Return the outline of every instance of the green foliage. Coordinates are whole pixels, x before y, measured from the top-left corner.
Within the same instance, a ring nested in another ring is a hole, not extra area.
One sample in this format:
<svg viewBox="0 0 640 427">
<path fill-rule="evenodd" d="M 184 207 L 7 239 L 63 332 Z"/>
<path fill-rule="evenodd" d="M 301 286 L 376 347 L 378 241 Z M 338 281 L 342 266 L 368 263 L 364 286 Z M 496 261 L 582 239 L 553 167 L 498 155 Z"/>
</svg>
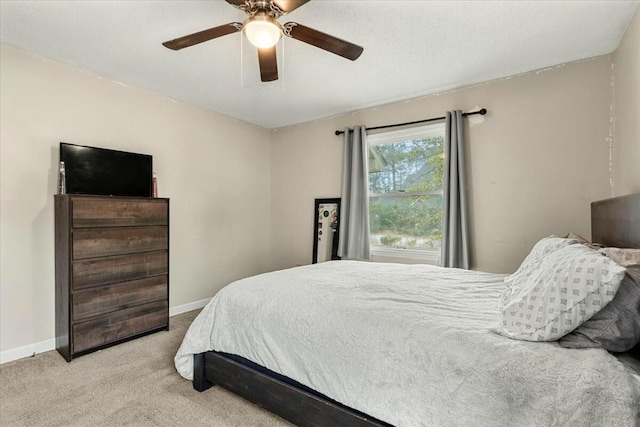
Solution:
<svg viewBox="0 0 640 427">
<path fill-rule="evenodd" d="M 436 137 L 427 139 L 411 140 L 398 143 L 376 145 L 374 148 L 379 156 L 383 156 L 387 166 L 381 170 L 369 174 L 369 187 L 371 192 L 378 193 L 401 191 L 424 191 L 441 189 L 444 171 L 444 137 Z"/>
<path fill-rule="evenodd" d="M 442 189 L 444 172 L 444 137 L 414 140 L 391 144 L 376 145 L 377 155 L 384 158 L 386 165 L 381 171 L 369 173 L 369 188 L 372 193 L 430 191 Z M 404 247 L 419 247 L 430 246 L 441 239 L 442 199 L 439 195 L 426 196 L 378 197 L 371 197 L 369 209 L 370 215 L 370 229 L 372 234 L 383 234 L 379 241 L 384 245 L 400 245 L 404 240 Z"/>
<path fill-rule="evenodd" d="M 390 235 L 403 235 L 417 237 L 427 237 L 433 239 L 440 239 L 442 215 L 441 196 L 414 196 L 412 197 L 381 197 L 371 198 L 369 207 L 370 217 L 370 229 L 372 233 Z M 430 207 L 429 200 L 434 200 L 435 208 Z"/>
</svg>

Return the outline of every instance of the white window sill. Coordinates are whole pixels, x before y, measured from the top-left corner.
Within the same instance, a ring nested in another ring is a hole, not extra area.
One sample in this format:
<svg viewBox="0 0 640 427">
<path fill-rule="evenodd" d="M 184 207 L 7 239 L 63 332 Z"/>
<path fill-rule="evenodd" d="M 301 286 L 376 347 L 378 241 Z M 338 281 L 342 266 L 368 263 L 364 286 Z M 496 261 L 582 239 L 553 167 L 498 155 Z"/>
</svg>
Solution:
<svg viewBox="0 0 640 427">
<path fill-rule="evenodd" d="M 440 261 L 440 250 L 423 250 L 399 248 L 383 247 L 371 247 L 371 256 L 388 258 L 409 259 L 435 265 L 439 265 Z"/>
</svg>

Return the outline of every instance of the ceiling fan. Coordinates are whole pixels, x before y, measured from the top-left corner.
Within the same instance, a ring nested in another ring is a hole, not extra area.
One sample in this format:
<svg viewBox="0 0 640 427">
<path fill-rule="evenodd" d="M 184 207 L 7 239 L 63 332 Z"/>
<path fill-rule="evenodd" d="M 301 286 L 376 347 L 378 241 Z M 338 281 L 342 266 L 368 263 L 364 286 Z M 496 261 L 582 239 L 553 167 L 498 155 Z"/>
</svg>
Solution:
<svg viewBox="0 0 640 427">
<path fill-rule="evenodd" d="M 289 22 L 282 25 L 276 20 L 280 17 L 284 16 L 311 0 L 225 0 L 231 5 L 245 12 L 249 17 L 242 23 L 234 22 L 212 28 L 181 37 L 162 43 L 166 47 L 173 50 L 178 50 L 233 33 L 242 31 L 252 44 L 258 48 L 258 57 L 262 82 L 278 80 L 276 50 L 275 46 L 283 34 L 289 37 L 306 43 L 354 61 L 362 54 L 363 48 L 357 45 L 294 22 Z"/>
</svg>

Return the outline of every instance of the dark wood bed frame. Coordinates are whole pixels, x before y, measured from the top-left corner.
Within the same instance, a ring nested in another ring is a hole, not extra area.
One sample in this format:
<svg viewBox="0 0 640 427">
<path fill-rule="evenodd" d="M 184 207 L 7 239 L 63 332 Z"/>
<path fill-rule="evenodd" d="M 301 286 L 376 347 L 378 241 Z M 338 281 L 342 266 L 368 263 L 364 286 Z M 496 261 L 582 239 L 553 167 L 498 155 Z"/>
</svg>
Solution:
<svg viewBox="0 0 640 427">
<path fill-rule="evenodd" d="M 332 400 L 310 389 L 251 363 L 243 363 L 232 356 L 212 351 L 194 355 L 194 372 L 193 387 L 199 391 L 203 391 L 215 385 L 219 385 L 268 410 L 297 425 L 304 426 L 347 426 L 351 427 L 378 426 L 390 425 Z M 591 203 L 592 241 L 609 246 L 629 248 L 640 248 L 640 193 L 599 201 Z M 636 351 L 634 356 L 640 360 L 640 355 Z"/>
</svg>

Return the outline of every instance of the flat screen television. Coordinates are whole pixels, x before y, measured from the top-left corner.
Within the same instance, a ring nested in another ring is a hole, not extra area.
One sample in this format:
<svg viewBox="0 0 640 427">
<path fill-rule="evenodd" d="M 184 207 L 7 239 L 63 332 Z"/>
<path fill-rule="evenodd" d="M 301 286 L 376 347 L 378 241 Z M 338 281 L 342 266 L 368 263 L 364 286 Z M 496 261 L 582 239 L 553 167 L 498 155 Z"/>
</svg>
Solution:
<svg viewBox="0 0 640 427">
<path fill-rule="evenodd" d="M 60 161 L 65 162 L 66 188 L 66 194 L 80 194 L 152 197 L 152 185 L 153 171 L 152 156 L 148 155 L 72 144 L 60 142 Z"/>
</svg>

